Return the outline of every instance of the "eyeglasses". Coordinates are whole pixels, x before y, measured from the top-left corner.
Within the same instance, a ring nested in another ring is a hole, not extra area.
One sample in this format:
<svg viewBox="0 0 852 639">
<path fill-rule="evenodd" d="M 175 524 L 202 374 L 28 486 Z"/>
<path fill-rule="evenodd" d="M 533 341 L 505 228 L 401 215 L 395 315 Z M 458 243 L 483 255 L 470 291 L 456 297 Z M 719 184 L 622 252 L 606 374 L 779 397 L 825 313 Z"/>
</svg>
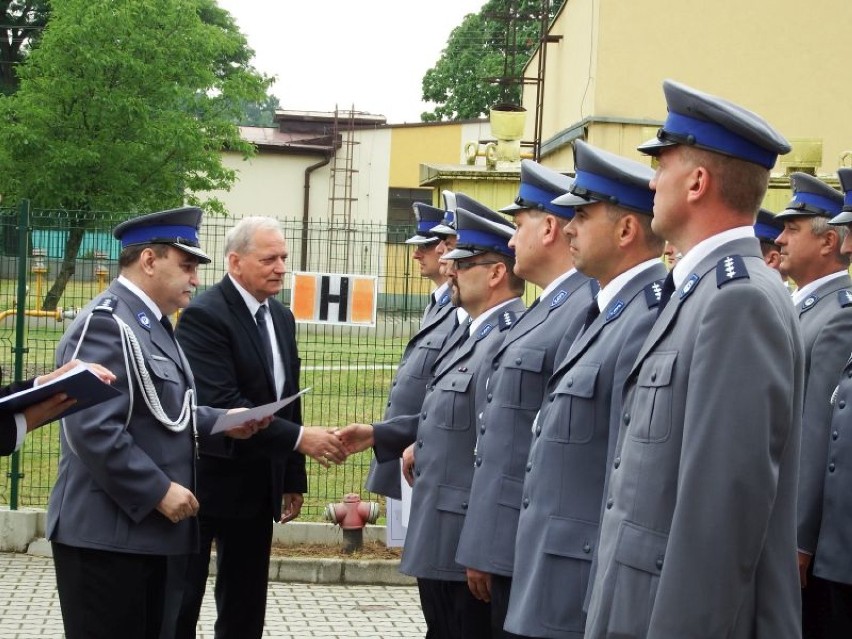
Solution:
<svg viewBox="0 0 852 639">
<path fill-rule="evenodd" d="M 456 260 L 454 263 L 454 269 L 461 271 L 470 269 L 476 266 L 489 265 L 500 263 L 499 261 L 478 261 L 460 262 Z"/>
</svg>

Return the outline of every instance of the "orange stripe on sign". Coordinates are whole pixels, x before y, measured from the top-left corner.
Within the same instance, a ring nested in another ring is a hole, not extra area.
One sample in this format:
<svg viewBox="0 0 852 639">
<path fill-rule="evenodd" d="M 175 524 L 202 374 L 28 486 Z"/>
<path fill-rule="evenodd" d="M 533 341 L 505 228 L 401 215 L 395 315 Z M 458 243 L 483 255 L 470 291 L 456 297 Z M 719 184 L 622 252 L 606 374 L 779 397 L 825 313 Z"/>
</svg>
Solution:
<svg viewBox="0 0 852 639">
<path fill-rule="evenodd" d="M 292 311 L 296 320 L 307 321 L 316 320 L 315 313 L 318 279 L 315 275 L 303 274 L 294 275 Z"/>
<path fill-rule="evenodd" d="M 366 324 L 371 324 L 373 320 L 374 296 L 374 280 L 366 278 L 355 278 L 351 298 L 351 320 L 353 323 Z"/>
</svg>

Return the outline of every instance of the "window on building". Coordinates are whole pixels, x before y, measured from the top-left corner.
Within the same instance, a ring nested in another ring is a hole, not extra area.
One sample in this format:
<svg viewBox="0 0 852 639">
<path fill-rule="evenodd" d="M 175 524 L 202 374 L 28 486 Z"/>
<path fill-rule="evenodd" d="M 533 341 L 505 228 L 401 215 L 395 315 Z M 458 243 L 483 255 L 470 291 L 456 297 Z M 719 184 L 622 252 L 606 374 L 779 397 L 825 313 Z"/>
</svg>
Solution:
<svg viewBox="0 0 852 639">
<path fill-rule="evenodd" d="M 388 243 L 401 243 L 413 234 L 416 225 L 413 215 L 412 207 L 413 203 L 418 201 L 432 204 L 432 190 L 427 188 L 389 188 L 388 195 L 387 238 Z"/>
</svg>

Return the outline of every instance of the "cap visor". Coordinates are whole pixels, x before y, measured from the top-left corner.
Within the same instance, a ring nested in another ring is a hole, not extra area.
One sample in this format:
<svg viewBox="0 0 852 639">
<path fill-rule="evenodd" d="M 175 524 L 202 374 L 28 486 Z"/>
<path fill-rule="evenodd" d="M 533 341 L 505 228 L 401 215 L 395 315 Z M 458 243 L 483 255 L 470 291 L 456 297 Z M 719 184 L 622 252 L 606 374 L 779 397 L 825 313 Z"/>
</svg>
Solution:
<svg viewBox="0 0 852 639">
<path fill-rule="evenodd" d="M 208 264 L 212 261 L 200 248 L 188 246 L 183 244 L 172 243 L 174 244 L 169 244 L 172 246 L 198 258 L 199 262 L 203 264 Z"/>
<path fill-rule="evenodd" d="M 569 193 L 567 193 L 552 200 L 551 204 L 559 206 L 565 206 L 576 207 L 590 204 L 597 200 L 587 198 Z"/>
<path fill-rule="evenodd" d="M 637 148 L 638 151 L 645 154 L 653 156 L 659 154 L 661 149 L 677 145 L 677 143 L 673 141 L 663 140 L 656 138 L 652 138 L 641 144 Z"/>
<path fill-rule="evenodd" d="M 512 215 L 519 211 L 525 208 L 515 203 L 509 205 L 498 210 L 501 213 Z"/>
<path fill-rule="evenodd" d="M 441 259 L 445 260 L 456 259 L 463 259 L 473 257 L 485 253 L 485 251 L 480 251 L 468 249 L 457 248 L 441 256 Z"/>
<path fill-rule="evenodd" d="M 441 224 L 431 228 L 429 232 L 433 233 L 456 236 L 457 234 L 456 230 L 451 227 Z"/>
<path fill-rule="evenodd" d="M 437 243 L 440 239 L 436 237 L 429 237 L 420 235 L 416 235 L 409 238 L 404 241 L 405 244 L 414 245 L 424 245 L 432 243 Z"/>
<path fill-rule="evenodd" d="M 810 212 L 804 210 L 794 209 L 785 209 L 775 215 L 775 219 L 778 220 L 790 219 L 800 217 L 817 217 L 816 215 Z"/>
<path fill-rule="evenodd" d="M 843 225 L 852 224 L 852 210 L 845 210 L 827 222 L 831 225 Z"/>
</svg>

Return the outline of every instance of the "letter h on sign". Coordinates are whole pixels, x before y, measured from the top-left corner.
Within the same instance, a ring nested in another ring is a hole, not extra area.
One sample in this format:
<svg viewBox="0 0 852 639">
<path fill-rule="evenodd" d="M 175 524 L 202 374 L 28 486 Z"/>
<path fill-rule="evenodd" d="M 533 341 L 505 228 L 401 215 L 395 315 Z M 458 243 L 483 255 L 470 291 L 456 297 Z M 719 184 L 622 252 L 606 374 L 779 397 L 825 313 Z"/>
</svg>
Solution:
<svg viewBox="0 0 852 639">
<path fill-rule="evenodd" d="M 295 272 L 293 278 L 291 309 L 297 321 L 304 323 L 323 323 L 365 326 L 376 326 L 377 278 L 373 276 L 366 276 L 346 274 Z"/>
</svg>

